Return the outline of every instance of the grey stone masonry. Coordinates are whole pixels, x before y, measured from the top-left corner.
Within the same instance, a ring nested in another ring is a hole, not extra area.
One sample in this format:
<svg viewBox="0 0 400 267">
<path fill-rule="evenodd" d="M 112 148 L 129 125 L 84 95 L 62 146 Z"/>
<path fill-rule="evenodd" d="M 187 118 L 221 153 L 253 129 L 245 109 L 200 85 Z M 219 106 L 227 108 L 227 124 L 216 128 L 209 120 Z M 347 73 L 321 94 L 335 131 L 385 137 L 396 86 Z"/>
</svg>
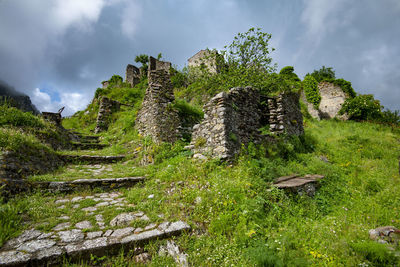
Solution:
<svg viewBox="0 0 400 267">
<path fill-rule="evenodd" d="M 42 117 L 46 120 L 55 124 L 58 126 L 61 126 L 62 117 L 61 113 L 46 112 L 42 112 Z"/>
<path fill-rule="evenodd" d="M 260 127 L 260 109 L 259 111 L 260 96 L 259 91 L 251 87 L 242 88 L 238 88 L 233 88 L 227 93 L 223 92 L 218 94 L 209 101 L 204 107 L 204 120 L 193 127 L 192 140 L 191 144 L 194 148 L 195 153 L 200 153 L 211 154 L 211 156 L 226 159 L 232 158 L 240 149 L 242 144 L 247 145 L 250 141 L 258 142 L 261 138 L 258 130 Z"/>
<path fill-rule="evenodd" d="M 340 86 L 334 84 L 329 82 L 319 82 L 318 86 L 321 97 L 321 101 L 318 109 L 315 109 L 312 103 L 310 103 L 307 101 L 304 93 L 302 93 L 302 100 L 307 106 L 309 112 L 312 117 L 318 119 L 318 120 L 323 119 L 331 119 L 337 117 L 340 119 L 344 120 L 348 119 L 346 115 L 339 116 L 339 112 L 343 104 L 348 97 L 343 91 Z"/>
<path fill-rule="evenodd" d="M 190 58 L 188 60 L 188 64 L 189 68 L 198 67 L 202 66 L 202 65 L 206 66 L 209 72 L 212 73 L 218 73 L 219 71 L 217 64 L 217 52 L 215 51 L 205 50 L 201 50 L 198 52 Z"/>
<path fill-rule="evenodd" d="M 168 72 L 169 73 L 171 67 L 171 63 L 169 62 L 157 60 L 156 58 L 150 56 L 149 59 L 149 67 L 148 71 L 160 70 L 164 70 Z"/>
<path fill-rule="evenodd" d="M 129 64 L 128 64 L 126 68 L 126 71 L 125 82 L 128 83 L 133 87 L 140 82 L 140 69 L 133 65 Z"/>
<path fill-rule="evenodd" d="M 93 132 L 97 133 L 108 130 L 107 129 L 111 118 L 112 113 L 117 111 L 120 109 L 120 105 L 121 105 L 118 101 L 112 100 L 108 98 L 103 96 L 100 100 L 99 112 L 98 113 L 95 131 Z"/>
<path fill-rule="evenodd" d="M 303 121 L 302 113 L 301 113 L 299 101 L 299 93 L 290 92 L 288 93 L 282 93 L 275 97 L 268 98 L 268 112 L 269 118 L 270 132 L 278 134 L 285 133 L 289 135 L 300 135 L 304 134 Z"/>
<path fill-rule="evenodd" d="M 148 76 L 149 84 L 140 110 L 138 113 L 136 121 L 136 126 L 140 134 L 144 136 L 151 136 L 155 142 L 173 142 L 177 140 L 179 136 L 179 129 L 180 123 L 177 111 L 170 106 L 174 100 L 173 87 L 171 82 L 169 73 L 164 69 L 155 70 L 149 71 Z"/>
</svg>

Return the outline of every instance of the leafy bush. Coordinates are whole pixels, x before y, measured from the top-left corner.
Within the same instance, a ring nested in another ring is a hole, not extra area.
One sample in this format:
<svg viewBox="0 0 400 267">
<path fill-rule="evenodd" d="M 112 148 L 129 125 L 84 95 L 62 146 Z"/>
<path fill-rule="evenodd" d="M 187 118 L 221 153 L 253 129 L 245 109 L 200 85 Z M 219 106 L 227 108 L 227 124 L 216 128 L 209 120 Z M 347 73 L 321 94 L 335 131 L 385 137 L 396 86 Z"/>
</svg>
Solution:
<svg viewBox="0 0 400 267">
<path fill-rule="evenodd" d="M 279 74 L 283 76 L 285 79 L 295 81 L 301 81 L 297 75 L 297 74 L 294 73 L 294 67 L 292 66 L 286 66 L 280 70 Z"/>
<path fill-rule="evenodd" d="M 24 126 L 42 128 L 44 127 L 44 124 L 40 118 L 28 112 L 24 112 L 16 108 L 7 106 L 8 105 L 4 104 L 0 106 L 0 126 L 9 125 L 19 127 Z"/>
<path fill-rule="evenodd" d="M 340 86 L 344 93 L 345 93 L 351 98 L 355 97 L 356 96 L 356 92 L 355 91 L 352 87 L 351 82 L 347 81 L 343 79 L 337 79 L 333 81 L 334 84 Z"/>
<path fill-rule="evenodd" d="M 373 94 L 367 94 L 365 95 L 359 95 L 353 98 L 348 98 L 344 103 L 339 113 L 340 114 L 348 113 L 349 119 L 359 121 L 368 120 L 372 121 L 381 119 L 382 115 L 381 111 L 382 107 L 379 101 L 374 99 Z"/>
<path fill-rule="evenodd" d="M 397 110 L 393 111 L 389 110 L 386 110 L 382 112 L 382 115 L 381 122 L 391 125 L 400 125 L 400 118 L 399 111 Z"/>
<path fill-rule="evenodd" d="M 335 80 L 335 71 L 330 67 L 326 68 L 325 66 L 322 66 L 322 68 L 318 70 L 314 70 L 311 74 L 307 74 L 307 75 L 311 75 L 317 82 L 326 81 L 331 81 Z"/>
<path fill-rule="evenodd" d="M 321 101 L 321 96 L 319 92 L 318 83 L 316 79 L 311 75 L 306 75 L 303 81 L 303 88 L 307 101 L 313 104 L 313 105 L 317 110 L 319 107 L 319 105 Z"/>
</svg>

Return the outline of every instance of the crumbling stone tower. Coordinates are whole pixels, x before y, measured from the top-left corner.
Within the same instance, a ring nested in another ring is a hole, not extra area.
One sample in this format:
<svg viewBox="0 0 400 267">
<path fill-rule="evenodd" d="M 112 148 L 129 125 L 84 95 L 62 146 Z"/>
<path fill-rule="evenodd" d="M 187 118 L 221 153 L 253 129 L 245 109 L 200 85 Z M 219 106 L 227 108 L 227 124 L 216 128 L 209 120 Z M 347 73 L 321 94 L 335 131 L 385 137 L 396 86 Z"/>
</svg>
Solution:
<svg viewBox="0 0 400 267">
<path fill-rule="evenodd" d="M 171 105 L 174 100 L 173 87 L 169 73 L 170 62 L 165 62 L 166 64 L 153 58 L 150 58 L 148 77 L 149 85 L 146 91 L 142 106 L 137 116 L 136 122 L 136 126 L 140 134 L 144 136 L 151 136 L 155 142 L 175 142 L 179 136 L 179 130 L 180 123 L 177 111 Z"/>
</svg>

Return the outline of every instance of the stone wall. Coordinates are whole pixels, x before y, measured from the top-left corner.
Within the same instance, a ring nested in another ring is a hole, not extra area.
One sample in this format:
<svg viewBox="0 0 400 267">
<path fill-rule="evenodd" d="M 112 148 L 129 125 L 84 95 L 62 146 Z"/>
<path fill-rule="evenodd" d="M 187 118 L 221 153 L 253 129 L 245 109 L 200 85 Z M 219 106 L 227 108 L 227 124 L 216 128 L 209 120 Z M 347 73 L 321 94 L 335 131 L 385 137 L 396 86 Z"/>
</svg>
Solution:
<svg viewBox="0 0 400 267">
<path fill-rule="evenodd" d="M 149 58 L 149 62 L 148 71 L 160 70 L 164 70 L 169 73 L 170 72 L 171 64 L 170 62 L 162 61 L 158 60 L 155 58 L 150 56 Z"/>
<path fill-rule="evenodd" d="M 268 120 L 270 127 L 271 134 L 272 133 L 280 134 L 285 133 L 291 135 L 300 135 L 304 134 L 303 121 L 302 114 L 300 108 L 299 97 L 300 97 L 298 93 L 291 92 L 289 93 L 283 93 L 275 97 L 268 98 L 267 102 L 268 104 Z"/>
<path fill-rule="evenodd" d="M 341 119 L 347 119 L 347 116 L 339 116 L 338 114 L 343 104 L 348 97 L 346 95 L 343 91 L 340 86 L 334 84 L 329 82 L 320 82 L 318 85 L 321 97 L 321 101 L 318 109 L 315 109 L 312 103 L 309 103 L 306 99 L 304 93 L 302 93 L 302 100 L 307 106 L 309 112 L 312 117 L 318 119 L 331 119 L 337 117 Z"/>
<path fill-rule="evenodd" d="M 113 100 L 103 96 L 100 100 L 99 109 L 96 123 L 96 127 L 94 131 L 96 133 L 103 132 L 101 131 L 106 131 L 110 122 L 112 113 L 118 111 L 120 108 L 120 102 Z"/>
<path fill-rule="evenodd" d="M 261 138 L 258 130 L 260 127 L 260 109 L 259 111 L 260 96 L 259 91 L 250 87 L 245 88 L 233 88 L 227 93 L 223 92 L 218 94 L 209 101 L 204 107 L 204 120 L 193 127 L 192 140 L 191 144 L 194 148 L 195 153 L 203 153 L 223 159 L 228 159 L 233 157 L 240 149 L 242 144 L 246 145 L 251 141 L 258 142 Z"/>
<path fill-rule="evenodd" d="M 194 67 L 199 67 L 203 65 L 205 65 L 211 73 L 218 73 L 219 71 L 217 67 L 216 56 L 216 52 L 208 51 L 210 50 L 201 50 L 198 52 L 190 58 L 188 60 L 188 66 L 193 68 Z"/>
<path fill-rule="evenodd" d="M 42 116 L 45 120 L 55 124 L 56 125 L 61 127 L 62 117 L 61 113 L 46 112 L 42 112 Z"/>
<path fill-rule="evenodd" d="M 178 113 L 171 105 L 174 100 L 173 87 L 170 79 L 169 70 L 161 69 L 149 71 L 148 76 L 149 84 L 140 110 L 138 113 L 136 121 L 136 126 L 140 134 L 144 136 L 151 136 L 155 142 L 175 142 L 179 137 L 179 128 L 180 124 L 179 120 Z"/>
<path fill-rule="evenodd" d="M 126 71 L 125 82 L 128 83 L 133 87 L 140 82 L 140 78 L 141 74 L 140 73 L 140 69 L 133 65 L 129 64 L 128 64 L 126 68 Z"/>
</svg>

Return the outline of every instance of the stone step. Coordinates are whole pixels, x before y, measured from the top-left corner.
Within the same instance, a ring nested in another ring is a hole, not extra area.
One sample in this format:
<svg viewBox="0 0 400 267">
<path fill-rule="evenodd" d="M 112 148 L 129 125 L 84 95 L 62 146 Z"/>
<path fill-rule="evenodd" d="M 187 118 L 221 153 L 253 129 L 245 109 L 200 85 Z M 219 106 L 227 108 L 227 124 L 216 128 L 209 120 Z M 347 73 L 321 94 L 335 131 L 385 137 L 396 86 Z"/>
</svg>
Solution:
<svg viewBox="0 0 400 267">
<path fill-rule="evenodd" d="M 82 190 L 86 190 L 90 189 L 99 188 L 106 190 L 131 187 L 143 181 L 147 178 L 144 177 L 125 177 L 121 178 L 114 178 L 92 179 L 80 179 L 69 181 L 62 181 L 58 182 L 54 181 L 44 182 L 35 182 L 31 183 L 32 188 L 37 189 L 43 190 L 47 190 L 53 192 L 68 192 Z"/>
<path fill-rule="evenodd" d="M 38 266 L 57 265 L 62 263 L 66 258 L 73 262 L 84 260 L 90 260 L 90 256 L 93 255 L 100 257 L 107 255 L 119 255 L 121 248 L 125 251 L 133 250 L 139 248 L 153 240 L 166 238 L 179 235 L 183 232 L 191 229 L 189 225 L 182 221 L 166 222 L 157 225 L 154 224 L 146 230 L 138 231 L 132 227 L 123 228 L 104 231 L 90 232 L 85 232 L 80 229 L 75 229 L 50 233 L 43 233 L 34 229 L 28 230 L 18 237 L 7 242 L 0 250 L 0 266 Z M 83 223 L 91 223 L 87 222 L 82 222 L 82 226 L 85 227 Z"/>
<path fill-rule="evenodd" d="M 93 143 L 73 143 L 72 145 L 73 149 L 82 150 L 98 149 L 102 149 L 110 145 L 105 144 Z"/>
<path fill-rule="evenodd" d="M 310 197 L 314 196 L 316 190 L 318 186 L 319 186 L 317 182 L 325 177 L 323 175 L 313 174 L 308 174 L 302 177 L 296 174 L 293 175 L 280 177 L 275 180 L 274 185 L 276 187 L 280 189 L 284 189 L 292 192 L 295 193 L 301 194 L 305 193 Z"/>
<path fill-rule="evenodd" d="M 67 163 L 81 163 L 98 164 L 109 163 L 113 163 L 124 160 L 125 156 L 124 155 L 114 156 L 105 156 L 85 155 L 60 155 L 61 158 Z"/>
</svg>

